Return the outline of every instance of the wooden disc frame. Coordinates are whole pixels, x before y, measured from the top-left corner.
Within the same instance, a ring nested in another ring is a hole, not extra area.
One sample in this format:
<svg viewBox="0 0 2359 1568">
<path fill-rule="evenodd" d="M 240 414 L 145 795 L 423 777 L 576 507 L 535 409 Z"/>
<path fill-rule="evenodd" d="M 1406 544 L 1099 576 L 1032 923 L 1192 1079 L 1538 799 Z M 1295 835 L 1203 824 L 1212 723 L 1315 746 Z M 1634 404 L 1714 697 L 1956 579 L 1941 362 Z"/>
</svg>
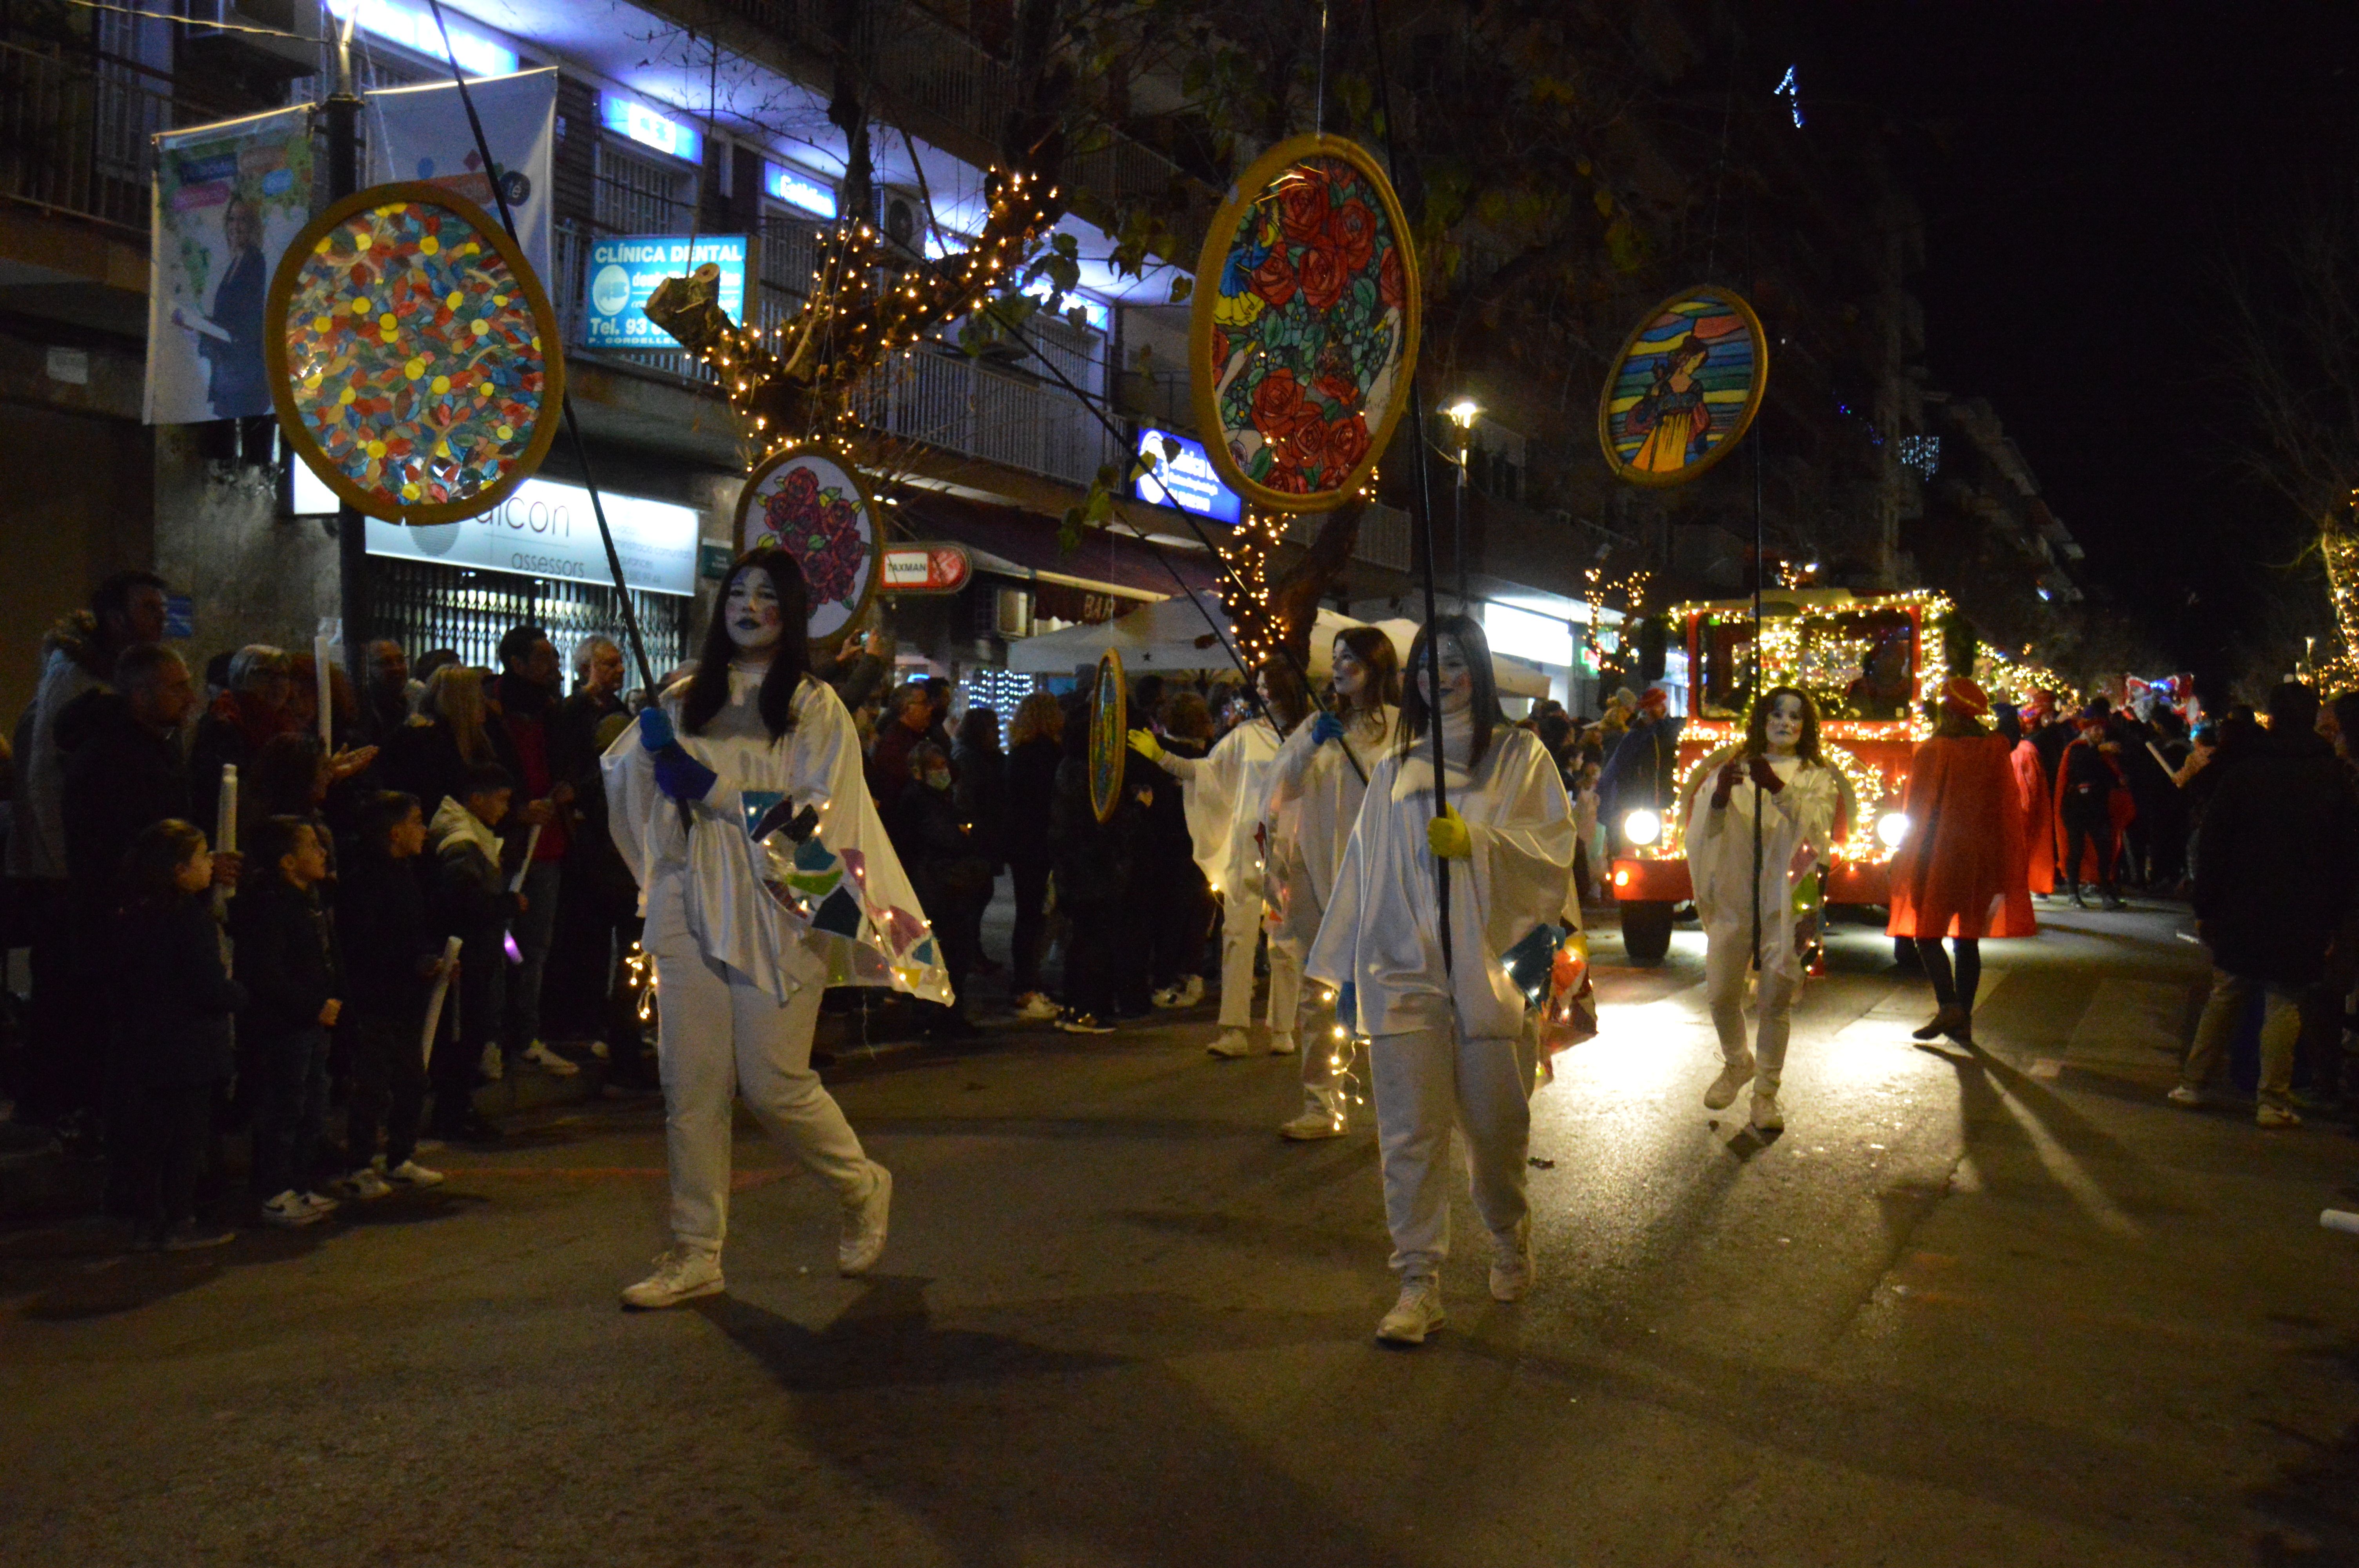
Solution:
<svg viewBox="0 0 2359 1568">
<path fill-rule="evenodd" d="M 1365 482 L 1411 401 L 1422 323 L 1421 276 L 1409 225 L 1389 178 L 1371 153 L 1352 141 L 1332 135 L 1308 135 L 1284 140 L 1256 157 L 1233 186 L 1212 221 L 1198 263 L 1190 335 L 1191 402 L 1209 458 L 1224 481 L 1253 505 L 1290 514 L 1330 511 L 1347 503 Z M 1286 170 L 1313 157 L 1332 158 L 1349 165 L 1372 189 L 1393 237 L 1402 273 L 1404 330 L 1388 407 L 1367 431 L 1366 449 L 1333 489 L 1298 492 L 1274 489 L 1247 476 L 1233 456 L 1220 410 L 1220 367 L 1212 363 L 1222 287 L 1239 228 L 1248 212 L 1268 200 Z"/>
<path fill-rule="evenodd" d="M 857 596 L 842 624 L 824 634 L 809 636 L 811 648 L 821 653 L 833 653 L 861 622 L 880 588 L 885 532 L 881 512 L 864 479 L 846 457 L 818 443 L 798 443 L 772 454 L 756 466 L 747 477 L 734 508 L 732 533 L 740 552 L 753 548 L 758 537 L 769 532 L 766 516 L 753 515 L 758 502 L 766 512 L 768 498 L 761 493 L 765 485 L 782 470 L 802 466 L 809 472 L 822 465 L 836 471 L 848 482 L 857 503 L 854 509 L 866 529 L 868 549 Z M 813 587 L 810 618 L 816 621 L 821 604 Z M 838 597 L 823 601 L 830 605 L 846 602 Z M 789 549 L 801 563 L 806 552 Z"/>
<path fill-rule="evenodd" d="M 340 499 L 366 515 L 410 526 L 451 523 L 480 515 L 499 504 L 540 467 L 556 435 L 563 405 L 564 366 L 560 327 L 541 282 L 519 246 L 491 214 L 444 186 L 410 180 L 374 186 L 343 198 L 313 218 L 288 244 L 274 274 L 266 297 L 263 347 L 267 375 L 279 426 L 296 453 Z M 329 237 L 357 213 L 404 206 L 437 208 L 461 220 L 495 253 L 515 281 L 532 319 L 543 371 L 530 436 L 498 480 L 455 501 L 409 503 L 356 481 L 328 454 L 314 434 L 292 380 L 289 309 L 312 261 Z"/>
<path fill-rule="evenodd" d="M 1127 687 L 1123 664 L 1118 652 L 1110 647 L 1103 654 L 1096 668 L 1096 686 L 1092 695 L 1089 747 L 1091 799 L 1097 821 L 1103 825 L 1111 820 L 1118 808 L 1122 794 L 1128 751 Z"/>
<path fill-rule="evenodd" d="M 1598 405 L 1597 429 L 1601 449 L 1610 470 L 1622 481 L 1647 488 L 1668 488 L 1687 482 L 1703 474 L 1735 449 L 1745 436 L 1764 400 L 1770 366 L 1766 331 L 1756 311 L 1741 295 L 1716 286 L 1698 286 L 1680 290 L 1663 299 L 1644 315 L 1611 363 Z M 1662 318 L 1681 304 L 1701 299 L 1712 301 L 1740 318 L 1752 341 L 1753 372 L 1745 401 L 1730 430 L 1698 460 L 1673 471 L 1639 470 L 1620 456 L 1614 445 L 1613 406 L 1625 367 L 1643 338 Z"/>
</svg>

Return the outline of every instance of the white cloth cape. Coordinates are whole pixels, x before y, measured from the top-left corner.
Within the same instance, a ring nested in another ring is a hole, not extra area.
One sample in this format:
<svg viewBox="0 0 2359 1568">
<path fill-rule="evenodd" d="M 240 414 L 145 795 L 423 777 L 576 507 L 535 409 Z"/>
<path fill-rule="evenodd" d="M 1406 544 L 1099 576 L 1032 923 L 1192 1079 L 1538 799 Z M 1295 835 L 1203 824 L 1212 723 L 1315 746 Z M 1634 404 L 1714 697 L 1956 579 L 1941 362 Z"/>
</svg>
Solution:
<svg viewBox="0 0 2359 1568">
<path fill-rule="evenodd" d="M 1839 794 L 1833 770 L 1793 758 L 1770 760 L 1787 787 L 1772 795 L 1748 781 L 1736 785 L 1725 808 L 1714 810 L 1709 801 L 1719 768 L 1737 753 L 1730 748 L 1707 758 L 1687 803 L 1683 837 L 1696 905 L 1709 943 L 1714 946 L 1726 942 L 1749 950 L 1753 931 L 1748 908 L 1754 883 L 1754 829 L 1757 798 L 1762 827 L 1761 970 L 1799 980 L 1802 972 L 1794 942 L 1793 887 L 1829 849 Z"/>
<path fill-rule="evenodd" d="M 754 711 L 761 674 L 732 670 L 730 704 L 702 735 L 687 734 L 679 717 L 688 682 L 677 683 L 661 699 L 684 751 L 718 775 L 705 797 L 690 807 L 694 829 L 684 827 L 680 808 L 659 790 L 635 719 L 602 759 L 613 838 L 646 896 L 663 877 L 683 878 L 688 924 L 703 953 L 743 974 L 782 1003 L 822 968 L 823 984 L 887 987 L 943 1003 L 953 997 L 929 925 L 871 801 L 854 722 L 831 687 L 807 678 L 794 698 L 795 728 L 771 740 Z M 779 795 L 820 814 L 815 838 L 799 850 L 780 832 L 757 844 L 749 831 L 766 801 Z"/>
<path fill-rule="evenodd" d="M 1310 721 L 1298 727 L 1282 746 L 1272 766 L 1266 816 L 1270 848 L 1266 901 L 1278 912 L 1276 936 L 1299 954 L 1315 937 L 1368 786 L 1352 762 L 1371 773 L 1389 746 L 1397 726 L 1398 708 L 1386 704 L 1371 715 L 1354 716 L 1346 739 L 1352 756 L 1346 757 L 1343 744 L 1314 742 Z"/>
<path fill-rule="evenodd" d="M 1559 773 L 1537 737 L 1502 724 L 1494 730 L 1490 752 L 1472 774 L 1452 760 L 1445 774 L 1450 804 L 1468 824 L 1472 858 L 1451 862 L 1450 900 L 1452 964 L 1446 979 L 1440 952 L 1435 861 L 1426 832 L 1434 814 L 1430 741 L 1407 758 L 1391 747 L 1374 772 L 1306 968 L 1310 975 L 1333 986 L 1352 985 L 1356 1031 L 1372 1036 L 1430 1029 L 1453 1018 L 1463 1038 L 1513 1037 L 1521 1033 L 1527 1003 L 1499 959 L 1540 924 L 1566 924 L 1573 838 L 1571 809 Z"/>
<path fill-rule="evenodd" d="M 1280 750 L 1280 737 L 1268 719 L 1257 717 L 1231 730 L 1201 760 L 1171 759 L 1189 764 L 1183 768 L 1165 767 L 1182 779 L 1183 800 L 1197 862 L 1213 889 L 1228 898 L 1260 895 L 1262 852 L 1258 831 L 1263 825 L 1270 773 Z"/>
</svg>

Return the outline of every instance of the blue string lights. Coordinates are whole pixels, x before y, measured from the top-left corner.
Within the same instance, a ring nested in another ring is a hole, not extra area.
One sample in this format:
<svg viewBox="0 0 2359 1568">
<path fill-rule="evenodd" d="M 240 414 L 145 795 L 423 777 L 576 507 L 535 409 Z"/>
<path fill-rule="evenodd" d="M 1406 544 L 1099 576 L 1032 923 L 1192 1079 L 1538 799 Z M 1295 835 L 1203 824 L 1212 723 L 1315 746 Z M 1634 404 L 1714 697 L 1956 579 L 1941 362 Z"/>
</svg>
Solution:
<svg viewBox="0 0 2359 1568">
<path fill-rule="evenodd" d="M 1805 125 L 1805 118 L 1799 103 L 1798 67 L 1790 63 L 1777 87 L 1773 89 L 1773 96 L 1783 96 L 1788 98 L 1793 124 L 1797 129 Z"/>
</svg>

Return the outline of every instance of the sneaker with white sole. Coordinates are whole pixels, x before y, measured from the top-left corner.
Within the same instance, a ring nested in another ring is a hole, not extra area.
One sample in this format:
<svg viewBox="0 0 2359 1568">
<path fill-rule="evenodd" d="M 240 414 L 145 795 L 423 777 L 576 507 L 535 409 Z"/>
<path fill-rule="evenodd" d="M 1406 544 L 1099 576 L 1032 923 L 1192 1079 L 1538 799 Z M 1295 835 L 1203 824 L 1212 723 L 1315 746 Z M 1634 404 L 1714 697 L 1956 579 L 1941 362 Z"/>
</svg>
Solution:
<svg viewBox="0 0 2359 1568">
<path fill-rule="evenodd" d="M 1536 1271 L 1528 1217 L 1508 1235 L 1493 1237 L 1494 1257 L 1489 1272 L 1489 1288 L 1493 1299 L 1504 1303 L 1519 1302 L 1528 1294 Z"/>
<path fill-rule="evenodd" d="M 2200 1089 L 2182 1084 L 2175 1086 L 2168 1092 L 2167 1098 L 2172 1104 L 2185 1108 L 2200 1107 L 2204 1104 L 2204 1096 Z"/>
<path fill-rule="evenodd" d="M 660 1310 L 722 1291 L 725 1288 L 717 1253 L 693 1247 L 676 1245 L 656 1258 L 653 1273 L 621 1292 L 622 1304 L 628 1309 L 642 1311 Z"/>
<path fill-rule="evenodd" d="M 387 1196 L 393 1189 L 377 1171 L 370 1166 L 363 1166 L 331 1184 L 340 1197 L 365 1201 Z"/>
<path fill-rule="evenodd" d="M 1706 1091 L 1703 1100 L 1704 1108 L 1716 1110 L 1732 1105 L 1739 1090 L 1755 1076 L 1756 1064 L 1751 1053 L 1725 1064 L 1722 1071 Z"/>
<path fill-rule="evenodd" d="M 501 1081 L 505 1076 L 505 1059 L 497 1043 L 486 1043 L 483 1049 L 479 1063 L 479 1074 L 487 1080 L 495 1082 Z"/>
<path fill-rule="evenodd" d="M 1297 1049 L 1296 1037 L 1290 1033 L 1273 1033 L 1270 1036 L 1267 1049 L 1270 1055 L 1293 1055 Z"/>
<path fill-rule="evenodd" d="M 1205 994 L 1205 982 L 1202 975 L 1191 974 L 1185 977 L 1181 982 L 1182 992 L 1179 1005 L 1182 1007 L 1192 1007 L 1201 1003 Z"/>
<path fill-rule="evenodd" d="M 893 1182 L 889 1170 L 871 1162 L 877 1179 L 868 1196 L 857 1204 L 845 1206 L 839 1248 L 839 1272 L 845 1277 L 857 1277 L 869 1271 L 880 1259 L 886 1244 Z"/>
<path fill-rule="evenodd" d="M 421 1165 L 413 1158 L 385 1171 L 382 1177 L 389 1188 L 416 1189 L 440 1185 L 447 1180 L 444 1173 Z"/>
<path fill-rule="evenodd" d="M 1169 1010 L 1178 1008 L 1184 1004 L 1180 1001 L 1183 988 L 1176 982 L 1172 985 L 1154 991 L 1150 998 L 1151 1004 L 1155 1009 Z"/>
<path fill-rule="evenodd" d="M 1101 1021 L 1096 1014 L 1067 1011 L 1060 1013 L 1057 1020 L 1057 1027 L 1060 1031 L 1071 1033 L 1099 1035 L 1114 1033 L 1114 1027 L 1112 1023 Z"/>
<path fill-rule="evenodd" d="M 2263 1102 L 2256 1108 L 2256 1124 L 2262 1129 L 2281 1129 L 2300 1126 L 2301 1119 L 2293 1108 Z"/>
<path fill-rule="evenodd" d="M 1784 1129 L 1785 1120 L 1774 1089 L 1764 1088 L 1756 1085 L 1752 1097 L 1749 1122 L 1755 1129 L 1765 1131 L 1774 1131 Z"/>
<path fill-rule="evenodd" d="M 1340 1095 L 1332 1090 L 1306 1087 L 1304 1108 L 1299 1115 L 1281 1125 L 1278 1130 L 1282 1138 L 1294 1141 L 1320 1141 L 1344 1135 L 1348 1130 L 1348 1119 Z"/>
<path fill-rule="evenodd" d="M 1422 1344 L 1430 1334 L 1444 1325 L 1446 1319 L 1438 1281 L 1430 1277 L 1414 1277 L 1404 1280 L 1397 1303 L 1381 1319 L 1375 1336 L 1382 1342 L 1411 1346 Z"/>
<path fill-rule="evenodd" d="M 571 1076 L 580 1073 L 579 1065 L 556 1052 L 542 1042 L 535 1040 L 521 1053 L 524 1059 L 553 1076 Z"/>
<path fill-rule="evenodd" d="M 279 1227 L 294 1227 L 310 1225 L 325 1218 L 328 1211 L 314 1208 L 307 1200 L 307 1196 L 289 1188 L 261 1205 L 260 1218 L 264 1224 Z"/>
<path fill-rule="evenodd" d="M 605 1061 L 611 1059 L 611 1050 L 605 1040 L 594 1038 L 588 1043 L 587 1049 L 590 1055 L 597 1060 Z"/>
<path fill-rule="evenodd" d="M 300 1193 L 300 1199 L 321 1217 L 333 1214 L 342 1206 L 340 1201 L 331 1195 L 315 1190 Z"/>
<path fill-rule="evenodd" d="M 1038 1022 L 1052 1022 L 1058 1018 L 1060 1010 L 1056 1002 L 1041 992 L 1035 991 L 1019 998 L 1014 1008 L 1015 1016 L 1022 1021 Z"/>
<path fill-rule="evenodd" d="M 1224 1029 L 1218 1038 L 1207 1047 L 1208 1054 L 1225 1059 L 1237 1059 L 1252 1054 L 1252 1045 L 1249 1034 L 1245 1030 Z"/>
</svg>

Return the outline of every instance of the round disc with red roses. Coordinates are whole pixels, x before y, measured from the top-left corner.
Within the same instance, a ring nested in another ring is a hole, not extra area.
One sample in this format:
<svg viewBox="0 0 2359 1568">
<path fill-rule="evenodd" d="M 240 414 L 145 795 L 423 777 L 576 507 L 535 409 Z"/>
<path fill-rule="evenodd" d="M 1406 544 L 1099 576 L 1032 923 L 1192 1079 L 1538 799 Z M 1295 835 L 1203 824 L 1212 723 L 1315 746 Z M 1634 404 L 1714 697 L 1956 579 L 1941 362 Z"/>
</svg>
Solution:
<svg viewBox="0 0 2359 1568">
<path fill-rule="evenodd" d="M 1191 324 L 1198 419 L 1212 434 L 1209 453 L 1231 485 L 1257 504 L 1285 511 L 1320 511 L 1343 503 L 1364 481 L 1406 406 L 1419 325 L 1418 274 L 1405 221 L 1387 179 L 1364 149 L 1339 138 L 1310 135 L 1282 143 L 1256 160 L 1214 220 L 1201 263 Z"/>
<path fill-rule="evenodd" d="M 839 642 L 864 611 L 875 585 L 879 535 L 872 502 L 854 476 L 836 461 L 816 451 L 790 449 L 766 460 L 750 477 L 738 503 L 736 532 L 742 550 L 770 546 L 785 549 L 801 567 L 810 593 L 809 636 L 815 644 Z"/>
</svg>

